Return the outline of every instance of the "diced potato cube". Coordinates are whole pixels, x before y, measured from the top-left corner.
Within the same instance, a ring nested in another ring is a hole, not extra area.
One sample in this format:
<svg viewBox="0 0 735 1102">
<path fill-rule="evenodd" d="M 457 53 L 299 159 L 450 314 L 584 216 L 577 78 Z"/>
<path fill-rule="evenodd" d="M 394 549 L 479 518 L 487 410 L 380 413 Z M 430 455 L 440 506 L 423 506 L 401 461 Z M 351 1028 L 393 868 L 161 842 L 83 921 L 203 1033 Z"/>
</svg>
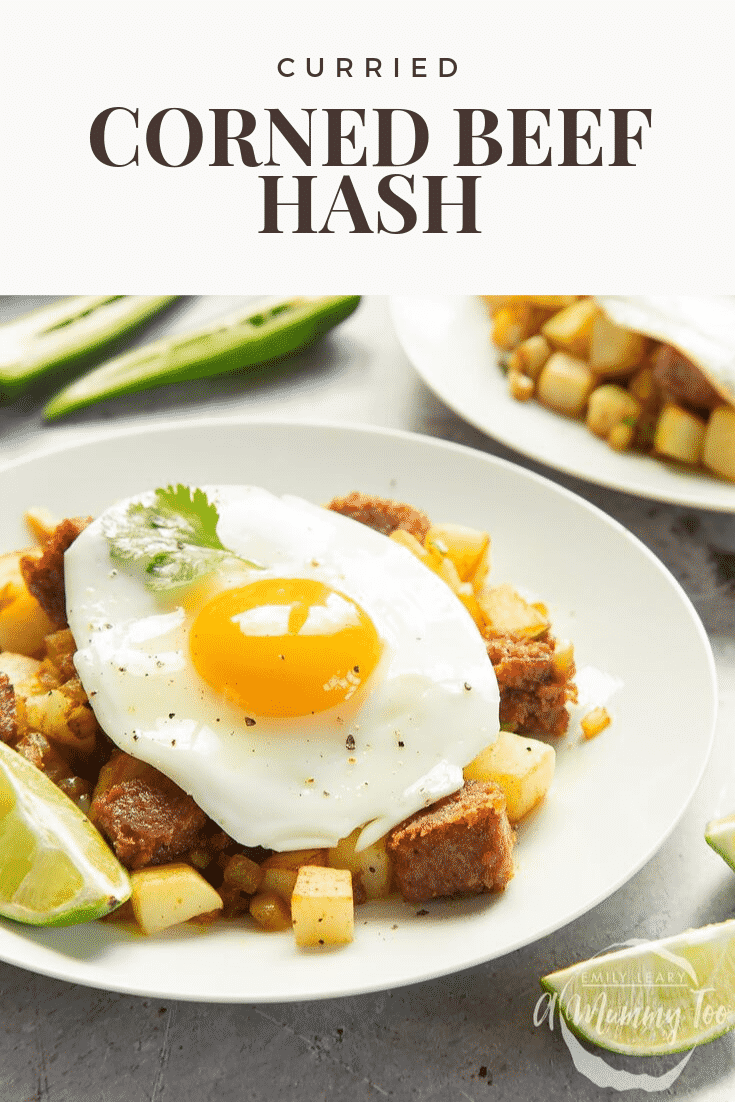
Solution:
<svg viewBox="0 0 735 1102">
<path fill-rule="evenodd" d="M 296 944 L 303 947 L 307 946 L 344 944 L 352 941 L 354 930 L 354 910 L 351 872 L 347 870 L 303 865 L 300 869 L 291 902 L 292 919 Z"/>
<path fill-rule="evenodd" d="M 572 417 L 581 416 L 585 409 L 589 395 L 598 381 L 587 363 L 562 351 L 553 353 L 544 366 L 539 377 L 536 390 L 536 396 L 542 403 L 555 410 Z"/>
<path fill-rule="evenodd" d="M 18 654 L 8 651 L 3 651 L 0 655 L 0 672 L 6 674 L 10 682 L 14 686 L 35 677 L 41 667 L 41 661 L 23 654 Z"/>
<path fill-rule="evenodd" d="M 131 902 L 136 921 L 144 933 L 152 934 L 200 915 L 223 909 L 222 899 L 213 887 L 191 865 L 180 863 L 147 868 L 131 872 L 132 891 Z"/>
<path fill-rule="evenodd" d="M 391 890 L 391 866 L 384 838 L 356 853 L 355 846 L 362 829 L 358 828 L 346 838 L 340 841 L 337 846 L 328 851 L 328 863 L 331 868 L 346 869 L 361 882 L 368 900 L 380 899 L 389 895 Z"/>
<path fill-rule="evenodd" d="M 487 578 L 491 569 L 491 542 L 488 543 L 477 565 L 468 580 L 476 594 L 485 586 Z"/>
<path fill-rule="evenodd" d="M 506 796 L 508 818 L 513 823 L 517 822 L 542 800 L 551 785 L 555 767 L 555 752 L 553 747 L 541 741 L 501 730 L 496 741 L 480 753 L 464 770 L 465 780 L 492 781 L 498 785 Z"/>
<path fill-rule="evenodd" d="M 600 311 L 592 298 L 576 300 L 556 313 L 542 325 L 542 333 L 551 346 L 586 360 L 589 355 L 593 324 Z"/>
<path fill-rule="evenodd" d="M 712 411 L 708 422 L 703 444 L 702 461 L 709 469 L 726 478 L 735 480 L 735 408 L 723 405 Z"/>
<path fill-rule="evenodd" d="M 488 631 L 493 634 L 510 634 L 520 638 L 534 638 L 544 633 L 549 627 L 549 620 L 536 608 L 517 593 L 510 584 L 506 583 L 499 586 L 486 588 L 478 594 L 478 600 Z"/>
<path fill-rule="evenodd" d="M 700 417 L 678 405 L 672 403 L 665 406 L 659 415 L 654 435 L 654 449 L 661 455 L 689 464 L 697 464 L 702 456 L 706 427 L 705 421 Z"/>
<path fill-rule="evenodd" d="M 263 891 L 253 896 L 250 901 L 249 910 L 251 915 L 261 928 L 270 932 L 282 931 L 291 927 L 291 916 L 289 903 L 284 900 L 279 894 L 271 891 Z"/>
<path fill-rule="evenodd" d="M 516 372 L 529 378 L 535 382 L 538 378 L 541 370 L 551 354 L 552 349 L 543 335 L 535 334 L 522 342 L 510 355 L 508 361 L 509 374 Z"/>
<path fill-rule="evenodd" d="M 594 434 L 603 438 L 608 438 L 612 429 L 621 422 L 628 422 L 632 429 L 642 411 L 642 407 L 638 400 L 623 387 L 612 383 L 607 383 L 595 388 L 589 396 L 586 419 L 587 426 Z"/>
<path fill-rule="evenodd" d="M 648 351 L 650 344 L 649 339 L 643 335 L 617 325 L 604 314 L 599 312 L 593 323 L 589 356 L 590 366 L 597 374 L 612 377 L 629 375 L 641 363 Z"/>
<path fill-rule="evenodd" d="M 431 526 L 426 536 L 425 543 L 444 548 L 443 554 L 448 556 L 455 566 L 462 582 L 470 580 L 489 544 L 490 540 L 488 533 L 469 527 L 457 524 L 439 524 Z"/>
<path fill-rule="evenodd" d="M 524 340 L 536 332 L 540 321 L 539 312 L 535 307 L 529 304 L 517 303 L 502 306 L 493 316 L 492 333 L 492 339 L 495 347 L 508 351 L 512 351 Z"/>
<path fill-rule="evenodd" d="M 580 724 L 584 737 L 589 740 L 595 737 L 603 731 L 611 722 L 611 717 L 604 707 L 599 706 L 594 708 L 581 719 Z"/>
<path fill-rule="evenodd" d="M 0 650 L 8 650 L 19 654 L 34 655 L 41 649 L 45 635 L 54 631 L 54 626 L 36 600 L 27 589 L 20 570 L 20 558 L 28 552 L 14 552 L 0 556 Z"/>
</svg>

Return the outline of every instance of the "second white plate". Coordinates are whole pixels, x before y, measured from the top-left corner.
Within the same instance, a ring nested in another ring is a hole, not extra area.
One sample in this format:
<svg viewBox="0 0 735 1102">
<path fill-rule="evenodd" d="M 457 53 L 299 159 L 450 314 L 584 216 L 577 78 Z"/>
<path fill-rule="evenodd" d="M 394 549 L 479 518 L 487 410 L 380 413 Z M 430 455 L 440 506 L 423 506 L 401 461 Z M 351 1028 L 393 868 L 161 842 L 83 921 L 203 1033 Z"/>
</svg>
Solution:
<svg viewBox="0 0 735 1102">
<path fill-rule="evenodd" d="M 597 484 L 655 500 L 727 512 L 735 512 L 735 485 L 696 470 L 690 471 L 637 453 L 618 453 L 588 431 L 583 423 L 560 416 L 533 401 L 522 403 L 512 398 L 490 339 L 490 320 L 479 298 L 454 296 L 402 296 L 390 300 L 396 332 L 408 357 L 427 385 L 448 407 L 473 426 L 507 446 L 550 467 Z"/>
</svg>

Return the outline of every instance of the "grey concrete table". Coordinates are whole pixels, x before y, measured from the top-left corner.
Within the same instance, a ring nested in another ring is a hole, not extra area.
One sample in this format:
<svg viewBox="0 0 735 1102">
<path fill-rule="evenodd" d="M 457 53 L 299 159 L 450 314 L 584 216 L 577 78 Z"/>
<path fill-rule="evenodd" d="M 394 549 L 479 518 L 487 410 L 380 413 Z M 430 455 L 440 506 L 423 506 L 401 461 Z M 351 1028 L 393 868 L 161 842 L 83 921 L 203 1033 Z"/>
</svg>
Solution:
<svg viewBox="0 0 735 1102">
<path fill-rule="evenodd" d="M 39 977 L 0 963 L 0 1098 L 5 1102 L 162 1102 L 183 1098 L 214 1100 L 327 1099 L 349 1096 L 355 1102 L 378 1098 L 447 1100 L 599 1098 L 614 1095 L 577 1072 L 557 1029 L 533 1025 L 539 977 L 556 965 L 583 959 L 624 938 L 657 937 L 732 916 L 735 902 L 735 878 L 702 841 L 703 824 L 714 814 L 735 808 L 735 518 L 641 500 L 535 468 L 577 492 L 622 522 L 662 559 L 691 597 L 710 636 L 720 678 L 720 710 L 712 759 L 691 806 L 661 851 L 625 886 L 591 912 L 539 942 L 497 961 L 442 979 L 388 992 L 313 1003 L 249 1006 L 178 1003 L 106 993 Z M 0 411 L 0 454 L 30 451 L 46 440 L 72 440 L 87 431 L 167 414 L 237 412 L 374 423 L 442 437 L 534 467 L 463 423 L 432 396 L 409 365 L 392 332 L 386 301 L 366 300 L 355 315 L 322 346 L 254 385 L 235 377 L 152 392 L 87 410 L 67 423 L 42 428 L 39 415 L 42 393 Z M 735 1098 L 732 1033 L 695 1052 L 668 1095 L 700 1102 Z M 152 329 L 179 328 L 222 312 L 237 300 L 187 299 Z M 637 1060 L 610 1056 L 611 1066 L 660 1077 L 676 1059 Z M 0 298 L 0 320 L 30 307 L 35 300 Z M 644 809 L 626 809 L 621 796 L 621 813 L 644 814 Z M 629 1095 L 642 1098 L 648 1092 L 639 1085 Z"/>
</svg>

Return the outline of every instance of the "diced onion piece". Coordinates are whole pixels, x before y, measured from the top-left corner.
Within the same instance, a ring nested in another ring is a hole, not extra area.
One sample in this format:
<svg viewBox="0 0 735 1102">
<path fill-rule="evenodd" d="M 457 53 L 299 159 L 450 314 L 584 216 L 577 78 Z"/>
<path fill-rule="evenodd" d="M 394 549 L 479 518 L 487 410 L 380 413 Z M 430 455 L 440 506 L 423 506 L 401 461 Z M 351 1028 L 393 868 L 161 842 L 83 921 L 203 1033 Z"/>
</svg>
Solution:
<svg viewBox="0 0 735 1102">
<path fill-rule="evenodd" d="M 557 411 L 573 417 L 581 416 L 584 412 L 588 398 L 598 379 L 587 363 L 564 352 L 555 352 L 544 365 L 537 383 L 536 395 L 542 403 Z"/>
<path fill-rule="evenodd" d="M 462 582 L 468 581 L 477 569 L 490 541 L 488 532 L 456 524 L 438 524 L 430 526 L 425 539 L 426 546 L 445 548 L 443 554 L 448 556 L 455 566 Z"/>
<path fill-rule="evenodd" d="M 289 905 L 282 897 L 274 892 L 265 891 L 252 896 L 249 908 L 251 915 L 261 928 L 267 931 L 274 932 L 286 930 L 291 926 L 291 917 Z"/>
<path fill-rule="evenodd" d="M 702 457 L 702 462 L 712 471 L 728 479 L 735 480 L 735 408 L 723 405 L 713 410 L 709 418 L 704 438 Z"/>
<path fill-rule="evenodd" d="M 611 722 L 611 717 L 605 708 L 598 706 L 585 715 L 581 721 L 581 727 L 584 737 L 589 740 L 595 737 L 603 731 Z"/>
<path fill-rule="evenodd" d="M 676 404 L 669 404 L 664 407 L 659 416 L 654 435 L 654 449 L 661 455 L 688 464 L 697 464 L 702 456 L 706 425 L 705 421 L 693 413 Z"/>
</svg>

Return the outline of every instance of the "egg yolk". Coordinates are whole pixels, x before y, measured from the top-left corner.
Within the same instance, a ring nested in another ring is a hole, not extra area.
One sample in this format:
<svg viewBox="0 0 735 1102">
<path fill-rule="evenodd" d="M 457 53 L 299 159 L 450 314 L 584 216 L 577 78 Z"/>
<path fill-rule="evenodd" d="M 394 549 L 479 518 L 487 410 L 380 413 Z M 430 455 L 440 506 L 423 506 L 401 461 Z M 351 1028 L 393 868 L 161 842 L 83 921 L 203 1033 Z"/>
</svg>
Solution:
<svg viewBox="0 0 735 1102">
<path fill-rule="evenodd" d="M 190 649 L 195 669 L 212 688 L 245 709 L 248 714 L 275 717 L 297 717 L 321 711 L 346 702 L 369 677 L 380 657 L 381 643 L 373 622 L 359 605 L 344 594 L 320 582 L 301 578 L 268 578 L 222 592 L 210 600 L 197 615 L 190 632 Z"/>
</svg>

